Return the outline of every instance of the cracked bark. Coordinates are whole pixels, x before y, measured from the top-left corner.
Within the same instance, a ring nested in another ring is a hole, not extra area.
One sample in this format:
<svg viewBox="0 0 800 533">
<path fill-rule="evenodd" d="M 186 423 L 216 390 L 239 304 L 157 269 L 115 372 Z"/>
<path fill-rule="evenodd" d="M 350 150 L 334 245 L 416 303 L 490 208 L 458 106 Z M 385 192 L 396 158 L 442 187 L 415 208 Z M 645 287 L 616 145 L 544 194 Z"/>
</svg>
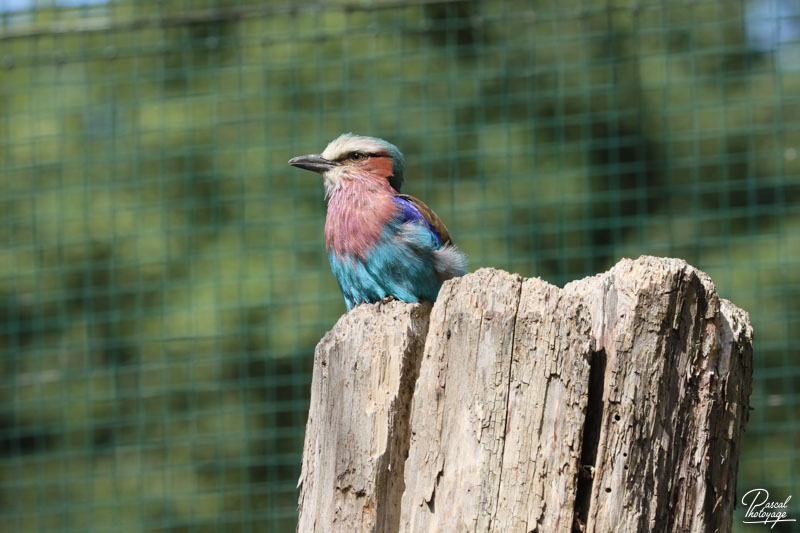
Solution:
<svg viewBox="0 0 800 533">
<path fill-rule="evenodd" d="M 409 443 L 408 413 L 428 325 L 430 304 L 408 304 L 392 302 L 360 306 L 343 316 L 317 346 L 312 381 L 311 397 L 301 472 L 298 531 L 309 532 L 345 531 L 349 533 L 364 532 L 397 531 L 399 517 L 399 503 L 403 488 L 403 466 Z"/>
<path fill-rule="evenodd" d="M 360 306 L 341 319 L 317 348 L 301 481 L 299 531 L 374 531 L 379 532 L 468 531 L 519 532 L 582 531 L 728 531 L 734 504 L 739 443 L 747 416 L 752 368 L 752 333 L 746 313 L 718 297 L 709 277 L 680 260 L 645 257 L 622 261 L 608 272 L 559 287 L 488 268 L 445 284 L 429 316 L 427 306 L 396 303 Z"/>
</svg>

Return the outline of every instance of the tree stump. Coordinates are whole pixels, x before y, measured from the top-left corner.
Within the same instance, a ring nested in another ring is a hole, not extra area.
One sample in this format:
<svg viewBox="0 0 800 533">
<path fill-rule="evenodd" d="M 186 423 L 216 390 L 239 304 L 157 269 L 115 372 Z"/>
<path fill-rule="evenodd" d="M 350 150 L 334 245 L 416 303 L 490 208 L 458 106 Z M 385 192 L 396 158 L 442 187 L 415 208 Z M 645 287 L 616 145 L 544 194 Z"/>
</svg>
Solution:
<svg viewBox="0 0 800 533">
<path fill-rule="evenodd" d="M 709 277 L 680 260 L 645 257 L 620 262 L 607 273 L 570 283 L 561 289 L 542 281 L 487 268 L 445 283 L 434 307 L 396 302 L 360 306 L 343 317 L 317 346 L 302 471 L 298 531 L 442 532 L 661 531 L 728 531 L 731 527 L 740 441 L 747 417 L 752 374 L 752 329 L 746 312 L 719 298 Z"/>
<path fill-rule="evenodd" d="M 300 497 L 298 531 L 376 531 L 396 531 L 399 518 L 399 503 L 403 488 L 402 472 L 409 445 L 409 407 L 428 328 L 430 304 L 409 304 L 392 302 L 358 306 L 342 317 L 316 347 L 310 404 L 300 481 L 302 488 Z"/>
</svg>

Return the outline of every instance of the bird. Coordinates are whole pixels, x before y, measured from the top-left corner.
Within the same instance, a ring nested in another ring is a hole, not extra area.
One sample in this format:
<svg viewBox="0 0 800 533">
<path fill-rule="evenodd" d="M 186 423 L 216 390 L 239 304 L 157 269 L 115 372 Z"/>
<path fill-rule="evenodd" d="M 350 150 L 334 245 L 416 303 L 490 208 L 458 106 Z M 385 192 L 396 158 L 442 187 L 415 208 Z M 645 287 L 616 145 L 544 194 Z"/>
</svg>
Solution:
<svg viewBox="0 0 800 533">
<path fill-rule="evenodd" d="M 435 301 L 443 281 L 466 274 L 467 258 L 453 243 L 445 224 L 427 205 L 417 198 L 400 192 L 404 181 L 404 156 L 395 145 L 380 138 L 344 133 L 329 143 L 322 153 L 299 156 L 288 160 L 289 165 L 321 174 L 325 190 L 327 209 L 324 233 L 326 249 L 332 271 L 338 282 L 348 311 L 361 303 L 375 303 L 391 297 L 404 302 Z"/>
</svg>

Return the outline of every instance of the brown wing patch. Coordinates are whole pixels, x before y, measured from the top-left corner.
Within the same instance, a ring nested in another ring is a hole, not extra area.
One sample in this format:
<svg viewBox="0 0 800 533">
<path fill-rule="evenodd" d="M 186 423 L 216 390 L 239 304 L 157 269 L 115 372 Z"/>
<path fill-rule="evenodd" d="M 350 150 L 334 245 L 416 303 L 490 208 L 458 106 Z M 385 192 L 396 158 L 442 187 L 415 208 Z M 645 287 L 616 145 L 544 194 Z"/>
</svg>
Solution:
<svg viewBox="0 0 800 533">
<path fill-rule="evenodd" d="M 420 212 L 439 237 L 442 245 L 448 244 L 452 244 L 452 241 L 448 231 L 445 225 L 440 218 L 436 215 L 434 211 L 427 206 L 424 202 L 410 195 L 404 194 L 398 194 L 397 196 L 406 200 L 413 204 Z"/>
</svg>

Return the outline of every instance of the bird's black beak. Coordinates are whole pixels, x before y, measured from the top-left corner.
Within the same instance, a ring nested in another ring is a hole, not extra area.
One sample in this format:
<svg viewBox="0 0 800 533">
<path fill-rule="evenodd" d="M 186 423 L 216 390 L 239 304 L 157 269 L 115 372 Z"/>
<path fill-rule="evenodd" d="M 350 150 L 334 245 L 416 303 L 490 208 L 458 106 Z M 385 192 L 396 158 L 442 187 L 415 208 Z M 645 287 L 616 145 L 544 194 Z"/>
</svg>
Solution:
<svg viewBox="0 0 800 533">
<path fill-rule="evenodd" d="M 317 154 L 311 154 L 309 155 L 299 156 L 291 159 L 287 162 L 292 166 L 320 173 L 322 173 L 336 166 L 335 162 L 328 160 Z"/>
</svg>

